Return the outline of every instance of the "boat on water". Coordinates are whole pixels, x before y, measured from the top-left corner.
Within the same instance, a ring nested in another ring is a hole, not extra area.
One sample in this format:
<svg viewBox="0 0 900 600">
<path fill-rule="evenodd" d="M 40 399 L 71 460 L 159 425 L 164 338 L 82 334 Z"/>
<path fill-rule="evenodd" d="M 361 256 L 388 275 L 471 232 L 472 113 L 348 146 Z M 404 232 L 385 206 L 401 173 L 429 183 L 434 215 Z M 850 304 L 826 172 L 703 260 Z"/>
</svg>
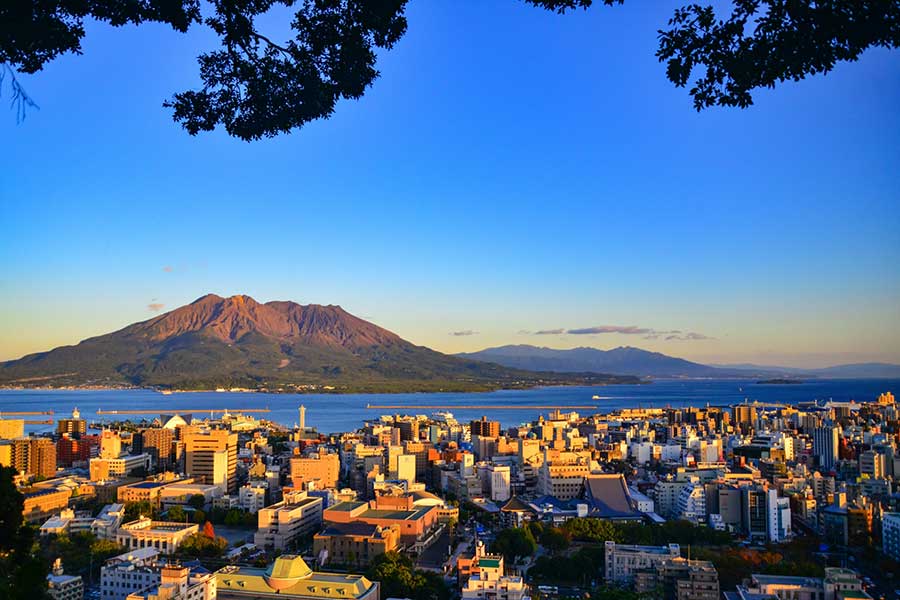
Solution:
<svg viewBox="0 0 900 600">
<path fill-rule="evenodd" d="M 593 395 L 592 398 L 592 400 L 599 400 L 602 398 L 598 395 Z"/>
</svg>

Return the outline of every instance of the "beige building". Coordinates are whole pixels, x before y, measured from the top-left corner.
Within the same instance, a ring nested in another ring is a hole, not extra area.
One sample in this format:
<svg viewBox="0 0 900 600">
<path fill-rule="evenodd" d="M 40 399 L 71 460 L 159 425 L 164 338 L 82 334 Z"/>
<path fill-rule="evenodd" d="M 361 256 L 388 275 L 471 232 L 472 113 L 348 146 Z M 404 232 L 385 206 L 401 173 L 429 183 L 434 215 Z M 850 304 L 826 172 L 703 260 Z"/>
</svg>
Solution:
<svg viewBox="0 0 900 600">
<path fill-rule="evenodd" d="M 263 547 L 270 547 L 276 550 L 284 550 L 291 544 L 303 536 L 311 534 L 318 530 L 322 522 L 323 504 L 322 498 L 309 496 L 304 492 L 286 492 L 283 501 L 258 511 L 258 530 L 254 537 L 254 544 Z"/>
<path fill-rule="evenodd" d="M 338 454 L 328 453 L 324 448 L 320 448 L 317 454 L 310 457 L 292 457 L 290 463 L 292 484 L 295 489 L 302 489 L 304 484 L 312 481 L 316 482 L 316 489 L 336 488 L 340 474 L 340 459 Z"/>
<path fill-rule="evenodd" d="M 124 476 L 129 474 L 135 472 L 145 475 L 149 472 L 151 464 L 150 456 L 146 454 L 138 454 L 136 455 L 127 455 L 114 458 L 94 458 L 90 460 L 89 467 L 90 477 L 92 481 L 103 481 Z"/>
<path fill-rule="evenodd" d="M 400 539 L 400 527 L 396 525 L 385 527 L 365 523 L 357 522 L 344 524 L 338 523 L 330 524 L 314 536 L 314 553 L 320 565 L 332 563 L 354 567 L 366 567 L 378 556 L 387 552 L 398 550 Z"/>
<path fill-rule="evenodd" d="M 20 419 L 0 419 L 0 440 L 10 440 L 24 436 L 24 420 Z"/>
<path fill-rule="evenodd" d="M 198 532 L 199 528 L 197 524 L 192 524 L 175 522 L 153 521 L 146 517 L 142 517 L 137 520 L 123 524 L 117 532 L 115 541 L 120 545 L 130 550 L 144 548 L 154 548 L 164 554 L 172 554 L 184 540 L 188 536 Z"/>
<path fill-rule="evenodd" d="M 0 465 L 12 467 L 28 476 L 38 476 L 46 478 L 54 478 L 56 471 L 56 446 L 50 438 L 30 437 L 20 437 L 0 445 Z"/>
<path fill-rule="evenodd" d="M 55 514 L 59 513 L 68 506 L 68 502 L 71 495 L 71 490 L 67 488 L 56 488 L 52 487 L 36 488 L 21 490 L 24 497 L 24 503 L 23 518 L 30 523 L 42 523 Z"/>
<path fill-rule="evenodd" d="M 576 462 L 560 464 L 553 464 L 545 461 L 540 467 L 538 472 L 537 491 L 539 495 L 549 495 L 562 500 L 568 500 L 579 497 L 584 488 L 584 479 L 591 473 L 587 460 L 581 459 Z"/>
<path fill-rule="evenodd" d="M 192 427 L 184 429 L 183 437 L 186 475 L 196 478 L 199 482 L 221 486 L 226 493 L 231 494 L 237 492 L 237 480 L 236 476 L 237 462 L 237 450 L 238 438 L 237 434 L 224 429 L 204 430 Z"/>
</svg>

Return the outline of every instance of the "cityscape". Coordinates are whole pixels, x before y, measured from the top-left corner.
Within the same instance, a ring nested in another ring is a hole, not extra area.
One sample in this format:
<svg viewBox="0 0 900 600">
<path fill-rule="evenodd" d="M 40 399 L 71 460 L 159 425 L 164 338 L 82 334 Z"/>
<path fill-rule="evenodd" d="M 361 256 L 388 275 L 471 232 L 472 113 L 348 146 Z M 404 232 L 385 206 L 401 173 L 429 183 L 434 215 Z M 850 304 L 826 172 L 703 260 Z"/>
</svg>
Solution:
<svg viewBox="0 0 900 600">
<path fill-rule="evenodd" d="M 806 599 L 833 600 L 900 596 L 900 455 L 897 451 L 900 411 L 893 394 L 887 390 L 874 398 L 790 404 L 747 402 L 726 407 L 632 408 L 586 414 L 561 406 L 515 427 L 504 427 L 491 413 L 460 423 L 449 410 L 379 415 L 352 431 L 320 433 L 313 413 L 300 403 L 293 427 L 266 420 L 266 409 L 193 414 L 176 410 L 138 417 L 142 410 L 110 410 L 90 421 L 77 409 L 55 418 L 4 411 L 0 424 L 0 462 L 21 492 L 21 516 L 34 535 L 35 553 L 53 565 L 46 576 L 50 596 L 57 600 L 137 600 L 287 598 L 522 600 L 526 598 Z M 24 435 L 39 424 L 45 433 Z"/>
</svg>

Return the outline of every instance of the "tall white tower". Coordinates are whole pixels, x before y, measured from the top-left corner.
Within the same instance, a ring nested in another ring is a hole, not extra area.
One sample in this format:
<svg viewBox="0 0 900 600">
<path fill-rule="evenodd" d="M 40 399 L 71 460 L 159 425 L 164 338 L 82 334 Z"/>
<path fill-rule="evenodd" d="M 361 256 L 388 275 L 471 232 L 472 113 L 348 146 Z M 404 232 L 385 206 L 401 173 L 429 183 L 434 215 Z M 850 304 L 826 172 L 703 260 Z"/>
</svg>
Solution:
<svg viewBox="0 0 900 600">
<path fill-rule="evenodd" d="M 306 410 L 304 405 L 300 405 L 299 410 L 299 427 L 301 430 L 305 430 L 305 414 Z"/>
</svg>

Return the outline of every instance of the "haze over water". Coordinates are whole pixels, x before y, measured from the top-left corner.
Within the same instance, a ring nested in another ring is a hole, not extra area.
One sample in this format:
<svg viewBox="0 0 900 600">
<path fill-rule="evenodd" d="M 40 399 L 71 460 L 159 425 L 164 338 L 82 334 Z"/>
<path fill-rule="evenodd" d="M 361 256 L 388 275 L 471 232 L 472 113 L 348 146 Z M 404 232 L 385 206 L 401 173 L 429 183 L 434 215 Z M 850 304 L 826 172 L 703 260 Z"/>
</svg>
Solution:
<svg viewBox="0 0 900 600">
<path fill-rule="evenodd" d="M 326 433 L 353 430 L 383 414 L 432 414 L 433 409 L 366 409 L 367 405 L 448 405 L 466 407 L 449 409 L 459 421 L 463 422 L 486 415 L 506 427 L 533 420 L 550 410 L 535 408 L 548 406 L 597 405 L 597 410 L 576 409 L 581 415 L 628 407 L 645 407 L 724 406 L 744 401 L 775 402 L 791 404 L 810 400 L 871 401 L 884 391 L 900 392 L 900 380 L 814 380 L 807 383 L 787 385 L 762 385 L 748 380 L 660 380 L 648 385 L 615 385 L 596 387 L 557 387 L 475 393 L 339 394 L 280 394 L 195 392 L 166 395 L 150 390 L 0 390 L 0 417 L 3 411 L 54 411 L 53 419 L 65 418 L 76 406 L 87 421 L 99 421 L 97 410 L 147 410 L 146 415 L 102 416 L 109 420 L 138 420 L 190 409 L 204 409 L 192 413 L 199 418 L 207 418 L 210 410 L 268 408 L 272 411 L 256 415 L 290 427 L 297 422 L 299 404 L 306 406 L 306 424 Z M 509 405 L 517 408 L 499 410 L 478 408 L 484 405 Z M 30 425 L 26 430 L 38 432 L 53 429 L 47 425 Z M 600 396 L 601 400 L 591 400 L 594 395 Z"/>
</svg>

